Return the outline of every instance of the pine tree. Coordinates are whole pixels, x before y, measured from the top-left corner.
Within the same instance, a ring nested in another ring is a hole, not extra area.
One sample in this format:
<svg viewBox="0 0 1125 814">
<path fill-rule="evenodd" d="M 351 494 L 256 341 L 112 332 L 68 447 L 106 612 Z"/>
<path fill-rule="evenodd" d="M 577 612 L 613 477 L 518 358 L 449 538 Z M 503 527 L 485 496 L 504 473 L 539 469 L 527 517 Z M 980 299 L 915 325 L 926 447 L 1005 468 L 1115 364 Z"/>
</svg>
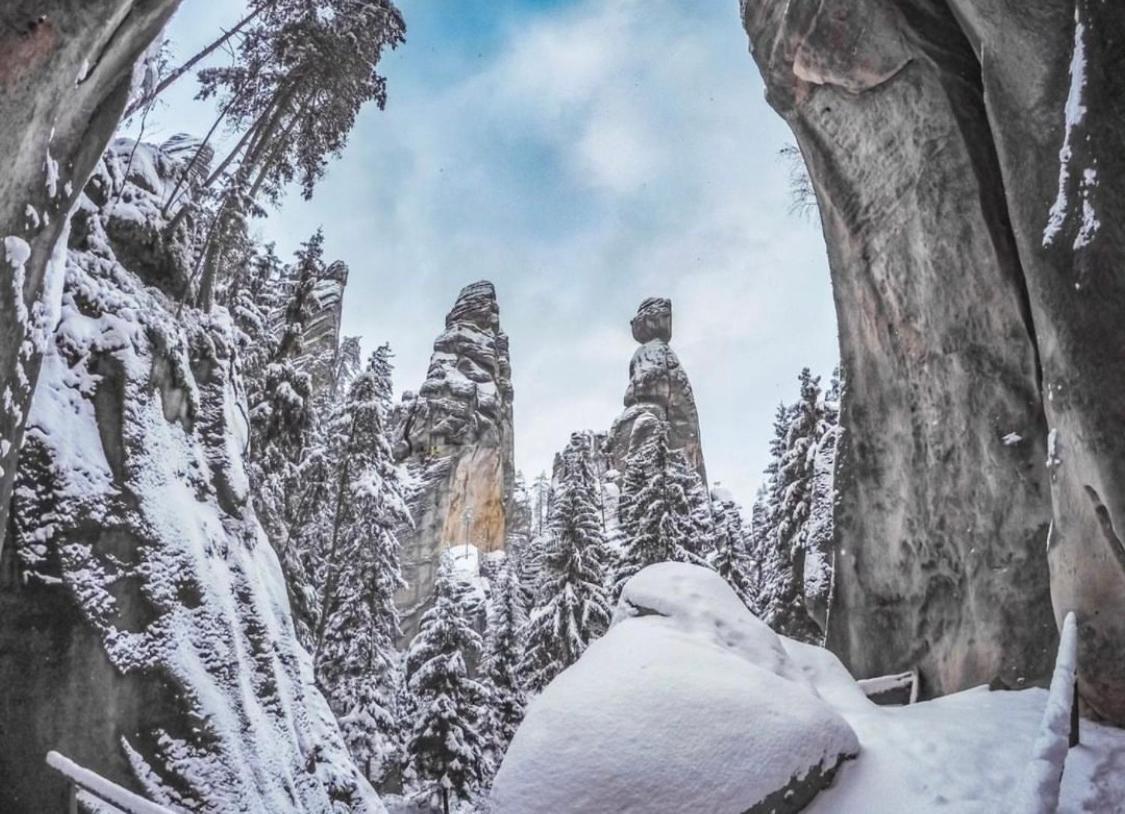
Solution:
<svg viewBox="0 0 1125 814">
<path fill-rule="evenodd" d="M 526 700 L 519 678 L 519 664 L 523 654 L 522 630 L 526 617 L 520 599 L 521 588 L 517 573 L 510 562 L 505 562 L 494 581 L 488 616 L 488 624 L 483 663 L 484 676 L 489 698 L 489 713 L 488 740 L 492 769 L 498 768 L 499 763 L 524 715 Z"/>
<path fill-rule="evenodd" d="M 381 778 L 394 756 L 396 643 L 401 634 L 394 594 L 404 583 L 400 574 L 397 530 L 410 520 L 384 428 L 389 409 L 390 373 L 386 350 L 381 349 L 350 386 L 346 402 L 331 418 L 326 459 L 332 475 L 327 488 L 319 487 L 327 500 L 320 504 L 319 546 L 312 544 L 317 601 L 312 646 L 318 681 L 341 722 L 344 735 L 358 764 L 375 780 Z"/>
<path fill-rule="evenodd" d="M 322 233 L 318 231 L 298 249 L 294 285 L 286 298 L 279 334 L 263 371 L 248 382 L 251 426 L 250 475 L 257 514 L 286 567 L 289 527 L 293 519 L 290 502 L 301 474 L 298 469 L 315 428 L 315 410 L 312 378 L 301 363 L 305 332 L 316 308 L 315 287 L 324 271 Z"/>
<path fill-rule="evenodd" d="M 710 506 L 700 478 L 681 452 L 669 448 L 667 423 L 660 421 L 655 430 L 627 459 L 619 507 L 620 527 L 623 544 L 616 566 L 613 583 L 615 596 L 619 596 L 627 580 L 648 565 L 665 561 L 676 561 L 707 565 L 706 556 L 710 542 Z"/>
<path fill-rule="evenodd" d="M 231 50 L 235 64 L 199 70 L 199 99 L 215 98 L 221 110 L 204 143 L 224 120 L 227 130 L 240 134 L 230 151 L 202 185 L 206 190 L 218 186 L 209 204 L 209 226 L 199 262 L 201 272 L 197 302 L 206 309 L 235 264 L 231 249 L 248 233 L 248 219 L 263 214 L 262 200 L 276 204 L 287 187 L 296 181 L 307 200 L 325 171 L 329 158 L 341 154 L 360 109 L 371 100 L 383 109 L 386 99 L 386 81 L 376 70 L 384 50 L 404 42 L 405 24 L 401 15 L 389 0 L 262 0 L 241 23 L 237 47 Z"/>
<path fill-rule="evenodd" d="M 561 671 L 575 662 L 590 643 L 607 629 L 610 615 L 604 586 L 607 551 L 602 529 L 596 483 L 587 458 L 579 454 L 568 454 L 563 461 L 563 471 L 551 509 L 549 537 L 541 554 L 539 596 L 544 602 L 533 610 L 525 628 L 526 651 L 519 666 L 528 691 L 540 691 Z"/>
<path fill-rule="evenodd" d="M 407 757 L 416 781 L 425 785 L 421 792 L 427 797 L 440 799 L 444 813 L 448 814 L 451 796 L 464 800 L 469 799 L 486 774 L 485 738 L 482 732 L 487 714 L 485 689 L 469 676 L 465 658 L 481 651 L 481 640 L 466 617 L 450 566 L 447 560 L 441 568 L 434 586 L 433 604 L 422 617 L 419 632 L 411 644 L 406 661 L 407 680 L 416 712 L 407 745 Z"/>
<path fill-rule="evenodd" d="M 812 527 L 810 521 L 814 495 L 817 453 L 825 434 L 824 409 L 818 380 L 806 367 L 799 376 L 800 394 L 798 401 L 790 407 L 780 406 L 775 420 L 765 499 L 754 506 L 754 548 L 760 563 L 759 608 L 764 620 L 779 632 L 802 641 L 820 642 L 824 632 L 810 614 L 810 598 L 806 595 L 805 574 Z M 830 574 L 824 588 L 830 583 Z"/>
<path fill-rule="evenodd" d="M 532 535 L 537 537 L 543 535 L 546 531 L 549 513 L 551 488 L 549 479 L 545 472 L 541 472 L 536 478 L 532 486 Z"/>
<path fill-rule="evenodd" d="M 732 499 L 713 493 L 714 531 L 714 549 L 711 560 L 712 566 L 731 587 L 751 612 L 757 611 L 757 567 L 751 555 L 749 535 L 744 527 L 740 508 Z"/>
</svg>

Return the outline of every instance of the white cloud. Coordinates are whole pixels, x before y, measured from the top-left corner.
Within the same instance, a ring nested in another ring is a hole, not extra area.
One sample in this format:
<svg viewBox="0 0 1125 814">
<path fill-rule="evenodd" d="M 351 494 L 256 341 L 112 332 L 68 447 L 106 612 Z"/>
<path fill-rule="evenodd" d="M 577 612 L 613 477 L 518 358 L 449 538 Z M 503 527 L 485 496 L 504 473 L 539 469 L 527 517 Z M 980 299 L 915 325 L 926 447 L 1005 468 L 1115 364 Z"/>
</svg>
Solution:
<svg viewBox="0 0 1125 814">
<path fill-rule="evenodd" d="M 364 335 L 369 346 L 388 338 L 397 352 L 399 389 L 415 388 L 424 376 L 432 341 L 461 285 L 484 277 L 497 283 L 504 326 L 511 338 L 516 397 L 517 458 L 528 474 L 550 466 L 550 458 L 575 429 L 606 426 L 620 409 L 632 349 L 628 321 L 642 297 L 661 294 L 675 300 L 675 347 L 694 382 L 710 472 L 747 504 L 764 463 L 774 404 L 795 397 L 797 371 L 805 363 L 826 373 L 835 360 L 835 332 L 823 248 L 817 228 L 787 216 L 787 177 L 776 152 L 791 136 L 767 105 L 738 20 L 737 4 L 649 0 L 588 0 L 520 16 L 484 45 L 426 27 L 428 0 L 402 0 L 409 27 L 408 44 L 385 63 L 391 97 L 386 112 L 364 111 L 344 159 L 334 164 L 311 205 L 291 198 L 265 230 L 287 248 L 323 223 L 329 252 L 349 262 L 353 270 L 345 311 L 345 332 Z"/>
</svg>

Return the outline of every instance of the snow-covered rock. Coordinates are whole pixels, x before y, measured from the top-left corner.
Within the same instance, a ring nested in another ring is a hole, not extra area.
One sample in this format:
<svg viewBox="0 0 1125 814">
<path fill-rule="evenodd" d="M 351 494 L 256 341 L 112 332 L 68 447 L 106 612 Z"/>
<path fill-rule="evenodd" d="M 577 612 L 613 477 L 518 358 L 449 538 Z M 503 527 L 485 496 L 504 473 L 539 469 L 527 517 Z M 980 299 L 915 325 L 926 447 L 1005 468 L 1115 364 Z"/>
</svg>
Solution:
<svg viewBox="0 0 1125 814">
<path fill-rule="evenodd" d="M 641 571 L 625 587 L 611 630 L 532 702 L 494 782 L 492 801 L 496 814 L 617 812 L 738 814 L 749 811 L 797 811 L 827 785 L 843 760 L 859 753 L 859 743 L 848 723 L 819 696 L 812 677 L 830 675 L 842 697 L 850 680 L 843 668 L 810 659 L 794 660 L 777 634 L 751 615 L 726 583 L 709 569 L 680 563 L 661 563 Z M 854 704 L 869 704 L 857 688 Z"/>
<path fill-rule="evenodd" d="M 402 530 L 402 574 L 408 586 L 398 596 L 405 638 L 411 637 L 429 600 L 443 553 L 454 546 L 470 544 L 485 554 L 503 549 L 514 481 L 512 391 L 508 339 L 501 329 L 494 285 L 484 280 L 464 287 L 446 318 L 444 331 L 436 338 L 426 380 L 417 393 L 406 393 L 395 414 L 395 456 L 407 466 L 412 486 L 409 497 L 415 526 Z"/>
<path fill-rule="evenodd" d="M 243 462 L 246 444 L 246 405 L 238 372 L 239 334 L 222 309 L 205 314 L 175 301 L 149 282 L 162 278 L 159 267 L 123 267 L 104 228 L 113 215 L 87 197 L 82 204 L 85 222 L 67 259 L 61 306 L 31 408 L 13 507 L 13 530 L 0 573 L 0 811 L 50 811 L 63 799 L 62 778 L 48 770 L 43 758 L 53 748 L 108 779 L 176 810 L 278 814 L 289 812 L 380 812 L 383 806 L 352 763 L 330 710 L 314 685 L 310 659 L 296 640 L 282 571 L 252 509 Z M 136 210 L 154 213 L 174 161 L 157 148 L 140 145 L 142 184 L 132 184 Z"/>
<path fill-rule="evenodd" d="M 0 34 L 0 151 L 4 168 L 0 175 L 0 240 L 14 236 L 26 242 L 31 251 L 26 263 L 18 270 L 0 259 L 0 529 L 7 529 L 10 497 L 29 404 L 43 351 L 42 332 L 34 319 L 38 309 L 48 314 L 58 308 L 63 264 L 54 260 L 65 251 L 69 213 L 87 177 L 113 133 L 130 91 L 130 77 L 136 62 L 162 30 L 179 0 L 100 0 L 96 2 L 42 2 L 33 7 L 6 3 Z M 32 320 L 20 318 L 30 312 Z"/>
<path fill-rule="evenodd" d="M 623 472 L 628 454 L 644 440 L 640 435 L 646 416 L 655 416 L 669 423 L 669 440 L 672 448 L 681 450 L 706 483 L 706 474 L 701 444 L 698 416 L 690 381 L 676 354 L 669 345 L 672 334 L 672 306 L 670 300 L 662 298 L 646 298 L 640 305 L 631 323 L 633 337 L 640 343 L 629 365 L 629 382 L 624 399 L 625 410 L 614 422 L 609 434 L 608 446 L 613 468 Z"/>
</svg>

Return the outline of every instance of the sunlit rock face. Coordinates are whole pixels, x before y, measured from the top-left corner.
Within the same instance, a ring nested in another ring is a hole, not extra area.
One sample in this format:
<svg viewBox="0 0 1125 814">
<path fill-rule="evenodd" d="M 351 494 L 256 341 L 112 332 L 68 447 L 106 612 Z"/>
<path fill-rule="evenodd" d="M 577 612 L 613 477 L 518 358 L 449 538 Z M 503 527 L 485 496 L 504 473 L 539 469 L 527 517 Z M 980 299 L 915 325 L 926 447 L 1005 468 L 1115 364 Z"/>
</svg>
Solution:
<svg viewBox="0 0 1125 814">
<path fill-rule="evenodd" d="M 882 673 L 920 663 L 925 691 L 940 694 L 999 676 L 1010 682 L 1047 672 L 1058 619 L 1076 609 L 1081 629 L 1081 693 L 1095 711 L 1125 723 L 1125 396 L 1125 274 L 1125 81 L 1125 16 L 1116 4 L 1038 0 L 1014 5 L 988 0 L 951 0 L 937 3 L 839 0 L 817 3 L 743 2 L 743 20 L 772 105 L 791 124 L 818 196 L 834 285 L 846 387 L 842 410 L 835 603 L 830 616 L 829 642 L 858 674 Z"/>
<path fill-rule="evenodd" d="M 296 640 L 282 571 L 253 511 L 244 461 L 250 426 L 237 362 L 244 340 L 224 309 L 202 312 L 173 300 L 163 291 L 177 246 L 148 244 L 122 251 L 136 266 L 124 267 L 117 252 L 130 238 L 159 233 L 148 229 L 185 166 L 174 155 L 144 144 L 110 149 L 80 203 L 62 289 L 31 410 L 13 503 L 10 540 L 0 564 L 0 811 L 56 811 L 66 794 L 63 780 L 44 765 L 46 751 L 57 750 L 99 774 L 176 810 L 226 812 L 382 811 L 382 806 L 352 763 L 330 710 L 314 684 L 310 659 Z M 94 202 L 112 175 L 117 181 L 117 201 Z M 125 154 L 133 155 L 133 171 L 124 174 Z"/>
<path fill-rule="evenodd" d="M 446 318 L 444 331 L 436 338 L 426 380 L 416 394 L 406 393 L 396 415 L 396 457 L 406 465 L 411 476 L 411 502 L 415 528 L 404 530 L 402 544 L 403 575 L 408 585 L 399 596 L 405 636 L 413 635 L 419 614 L 429 600 L 442 553 L 457 544 L 469 543 L 486 553 L 504 549 L 506 519 L 514 481 L 511 372 L 507 336 L 500 330 L 499 309 L 493 284 L 483 281 L 464 287 Z"/>
<path fill-rule="evenodd" d="M 643 415 L 652 415 L 668 422 L 670 443 L 673 449 L 680 449 L 706 482 L 706 473 L 700 437 L 698 416 L 691 385 L 686 372 L 669 344 L 672 336 L 672 305 L 670 300 L 662 298 L 648 298 L 642 302 L 631 322 L 632 336 L 641 345 L 635 352 L 629 366 L 629 380 L 624 399 L 625 410 L 614 422 L 609 434 L 608 448 L 612 464 L 618 471 L 623 471 L 629 454 L 643 439 L 637 434 L 652 422 L 637 422 Z"/>
</svg>

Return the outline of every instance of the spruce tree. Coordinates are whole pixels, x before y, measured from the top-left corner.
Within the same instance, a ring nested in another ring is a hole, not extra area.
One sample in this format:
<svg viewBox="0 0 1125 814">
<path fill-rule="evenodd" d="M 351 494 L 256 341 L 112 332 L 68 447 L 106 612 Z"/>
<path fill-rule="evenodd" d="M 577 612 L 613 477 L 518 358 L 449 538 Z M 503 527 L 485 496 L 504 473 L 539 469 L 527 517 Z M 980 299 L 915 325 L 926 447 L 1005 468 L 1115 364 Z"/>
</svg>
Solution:
<svg viewBox="0 0 1125 814">
<path fill-rule="evenodd" d="M 790 407 L 779 407 L 775 421 L 764 501 L 755 505 L 753 524 L 756 551 L 761 567 L 759 605 L 763 620 L 780 633 L 807 642 L 820 642 L 824 633 L 810 615 L 805 588 L 805 569 L 809 538 L 809 523 L 816 452 L 822 425 L 819 380 L 805 368 L 799 376 L 800 398 Z"/>
<path fill-rule="evenodd" d="M 757 610 L 757 567 L 751 555 L 749 533 L 744 527 L 740 507 L 732 500 L 720 494 L 714 494 L 712 504 L 713 508 L 714 548 L 711 558 L 712 567 L 731 587 L 742 602 L 753 612 Z"/>
<path fill-rule="evenodd" d="M 404 585 L 399 568 L 398 528 L 410 521 L 384 427 L 389 407 L 389 369 L 377 352 L 366 370 L 352 381 L 345 404 L 335 412 L 329 426 L 330 439 L 323 460 L 329 475 L 316 487 L 324 499 L 318 506 L 321 521 L 314 526 L 318 537 L 306 538 L 316 585 L 315 633 L 311 642 L 318 681 L 341 722 L 344 735 L 358 764 L 377 782 L 385 773 L 395 754 L 395 692 L 398 658 L 395 645 L 401 634 L 394 594 Z"/>
<path fill-rule="evenodd" d="M 549 536 L 540 557 L 540 575 L 539 596 L 543 603 L 533 610 L 525 628 L 526 649 L 519 668 L 528 691 L 539 692 L 561 671 L 575 662 L 590 643 L 607 630 L 610 614 L 604 584 L 607 553 L 601 522 L 596 483 L 587 458 L 579 454 L 567 454 L 563 460 L 563 470 L 551 508 Z"/>
<path fill-rule="evenodd" d="M 470 677 L 466 664 L 466 658 L 481 651 L 481 640 L 467 618 L 460 601 L 460 594 L 447 559 L 443 564 L 434 586 L 433 604 L 422 617 L 418 634 L 411 643 L 406 661 L 407 679 L 415 714 L 407 745 L 407 759 L 416 782 L 422 784 L 421 794 L 431 799 L 440 799 L 443 811 L 448 814 L 451 797 L 468 800 L 482 781 L 487 770 L 483 729 L 487 722 L 486 693 L 484 687 Z"/>
<path fill-rule="evenodd" d="M 290 502 L 300 475 L 299 469 L 315 427 L 316 412 L 312 378 L 302 364 L 305 333 L 316 309 L 315 288 L 324 271 L 322 233 L 318 231 L 297 251 L 297 262 L 292 274 L 295 279 L 287 295 L 276 341 L 272 343 L 271 353 L 261 372 L 249 380 L 250 430 L 250 475 L 255 508 L 271 542 L 278 550 L 285 568 L 290 523 L 295 519 Z"/>
<path fill-rule="evenodd" d="M 488 743 L 492 770 L 497 767 L 524 715 L 526 700 L 519 677 L 519 664 L 523 654 L 522 630 L 526 617 L 520 599 L 521 586 L 516 571 L 510 562 L 505 562 L 493 582 L 488 618 L 488 625 L 482 666 L 489 698 Z"/>
<path fill-rule="evenodd" d="M 619 505 L 620 529 L 623 546 L 618 557 L 613 581 L 614 595 L 619 596 L 627 580 L 648 565 L 665 561 L 679 561 L 708 566 L 706 556 L 710 543 L 710 506 L 700 478 L 681 452 L 669 447 L 667 422 L 659 422 L 650 435 L 627 459 Z"/>
</svg>

